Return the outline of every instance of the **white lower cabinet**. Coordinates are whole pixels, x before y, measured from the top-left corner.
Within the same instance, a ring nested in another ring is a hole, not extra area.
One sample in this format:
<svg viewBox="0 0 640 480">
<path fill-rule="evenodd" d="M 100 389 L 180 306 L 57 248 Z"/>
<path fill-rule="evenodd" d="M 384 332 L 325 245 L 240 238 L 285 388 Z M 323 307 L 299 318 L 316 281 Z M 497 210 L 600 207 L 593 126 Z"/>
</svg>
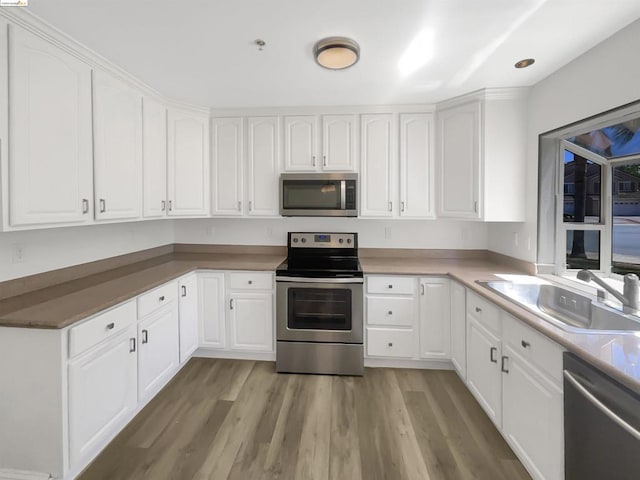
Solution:
<svg viewBox="0 0 640 480">
<path fill-rule="evenodd" d="M 420 358 L 448 360 L 450 357 L 450 297 L 449 280 L 445 278 L 420 278 L 420 314 L 419 318 L 420 348 Z"/>
<path fill-rule="evenodd" d="M 553 342 L 473 293 L 467 291 L 467 385 L 533 478 L 537 480 L 562 480 L 564 476 L 562 357 L 563 349 Z"/>
<path fill-rule="evenodd" d="M 198 272 L 199 313 L 199 345 L 202 349 L 229 352 L 263 352 L 272 353 L 274 349 L 274 273 L 268 272 Z"/>
<path fill-rule="evenodd" d="M 179 341 L 180 363 L 184 363 L 198 347 L 198 276 L 194 273 L 181 278 L 179 282 Z"/>
<path fill-rule="evenodd" d="M 466 377 L 466 340 L 467 336 L 466 327 L 466 290 L 462 285 L 452 280 L 450 284 L 451 304 L 450 310 L 451 322 L 451 360 L 460 377 L 464 380 Z"/>
<path fill-rule="evenodd" d="M 70 361 L 68 365 L 69 405 L 69 453 L 71 466 L 83 464 L 90 459 L 115 435 L 128 419 L 137 406 L 137 368 L 136 327 L 132 326 L 123 332 Z"/>
<path fill-rule="evenodd" d="M 178 304 L 172 303 L 155 313 L 149 315 L 140 321 L 138 325 L 138 394 L 140 399 L 145 399 L 155 394 L 166 382 L 172 375 L 179 363 Z"/>
</svg>

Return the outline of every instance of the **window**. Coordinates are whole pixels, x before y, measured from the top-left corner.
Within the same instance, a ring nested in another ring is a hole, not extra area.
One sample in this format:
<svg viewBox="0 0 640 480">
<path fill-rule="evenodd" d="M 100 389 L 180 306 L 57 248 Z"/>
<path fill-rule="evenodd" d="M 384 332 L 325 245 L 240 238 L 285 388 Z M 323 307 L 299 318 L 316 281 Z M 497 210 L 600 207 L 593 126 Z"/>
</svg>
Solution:
<svg viewBox="0 0 640 480">
<path fill-rule="evenodd" d="M 540 144 L 538 268 L 541 273 L 564 273 L 586 268 L 608 274 L 640 273 L 640 101 L 626 107 L 541 135 Z"/>
</svg>

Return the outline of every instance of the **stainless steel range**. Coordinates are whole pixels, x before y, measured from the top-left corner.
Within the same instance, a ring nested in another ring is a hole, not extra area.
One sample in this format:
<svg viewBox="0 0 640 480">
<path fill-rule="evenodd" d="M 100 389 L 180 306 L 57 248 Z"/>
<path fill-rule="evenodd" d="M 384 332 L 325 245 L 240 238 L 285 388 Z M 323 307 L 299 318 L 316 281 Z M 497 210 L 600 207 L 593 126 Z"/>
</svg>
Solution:
<svg viewBox="0 0 640 480">
<path fill-rule="evenodd" d="M 277 332 L 276 367 L 277 372 L 355 375 L 362 375 L 364 371 L 363 360 L 363 274 L 357 257 L 357 233 L 288 233 L 288 258 L 276 269 L 276 328 Z"/>
</svg>

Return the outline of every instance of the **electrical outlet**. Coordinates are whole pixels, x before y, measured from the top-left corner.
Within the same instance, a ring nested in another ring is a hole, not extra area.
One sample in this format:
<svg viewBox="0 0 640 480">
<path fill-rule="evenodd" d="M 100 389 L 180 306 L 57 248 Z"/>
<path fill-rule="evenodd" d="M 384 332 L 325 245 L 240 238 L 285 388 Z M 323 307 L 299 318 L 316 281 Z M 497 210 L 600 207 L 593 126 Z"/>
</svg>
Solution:
<svg viewBox="0 0 640 480">
<path fill-rule="evenodd" d="M 385 239 L 391 239 L 392 237 L 392 231 L 391 227 L 385 227 Z"/>
<path fill-rule="evenodd" d="M 26 253 L 24 244 L 13 244 L 12 247 L 12 263 L 21 263 L 25 262 Z"/>
</svg>

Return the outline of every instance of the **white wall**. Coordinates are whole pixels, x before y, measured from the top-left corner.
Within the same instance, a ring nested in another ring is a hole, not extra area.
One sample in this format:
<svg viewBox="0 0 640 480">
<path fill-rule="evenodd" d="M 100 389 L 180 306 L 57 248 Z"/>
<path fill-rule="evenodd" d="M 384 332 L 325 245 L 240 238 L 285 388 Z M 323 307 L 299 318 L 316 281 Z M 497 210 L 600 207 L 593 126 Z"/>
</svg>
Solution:
<svg viewBox="0 0 640 480">
<path fill-rule="evenodd" d="M 494 251 L 530 261 L 536 261 L 537 227 L 537 192 L 538 138 L 540 134 L 602 112 L 640 99 L 640 63 L 638 59 L 638 48 L 640 44 L 640 20 L 633 23 L 534 86 L 529 99 L 529 120 L 527 178 L 527 219 L 525 223 L 511 224 L 492 224 L 489 228 L 489 248 Z M 514 242 L 515 232 L 518 238 L 518 245 Z"/>
<path fill-rule="evenodd" d="M 320 231 L 355 232 L 359 233 L 359 246 L 363 248 L 419 248 L 442 249 L 488 249 L 488 236 L 487 225 L 479 222 L 466 222 L 435 220 L 397 220 L 393 221 L 339 218 L 286 218 L 282 219 L 215 219 L 181 220 L 175 222 L 175 243 L 229 244 L 250 245 L 286 245 L 288 231 Z"/>
<path fill-rule="evenodd" d="M 173 243 L 173 221 L 165 220 L 106 225 L 101 225 L 16 232 L 8 232 L 0 233 L 0 281 L 92 261 L 154 247 Z M 21 246 L 23 250 L 23 262 L 16 263 L 13 257 L 15 246 Z"/>
</svg>

